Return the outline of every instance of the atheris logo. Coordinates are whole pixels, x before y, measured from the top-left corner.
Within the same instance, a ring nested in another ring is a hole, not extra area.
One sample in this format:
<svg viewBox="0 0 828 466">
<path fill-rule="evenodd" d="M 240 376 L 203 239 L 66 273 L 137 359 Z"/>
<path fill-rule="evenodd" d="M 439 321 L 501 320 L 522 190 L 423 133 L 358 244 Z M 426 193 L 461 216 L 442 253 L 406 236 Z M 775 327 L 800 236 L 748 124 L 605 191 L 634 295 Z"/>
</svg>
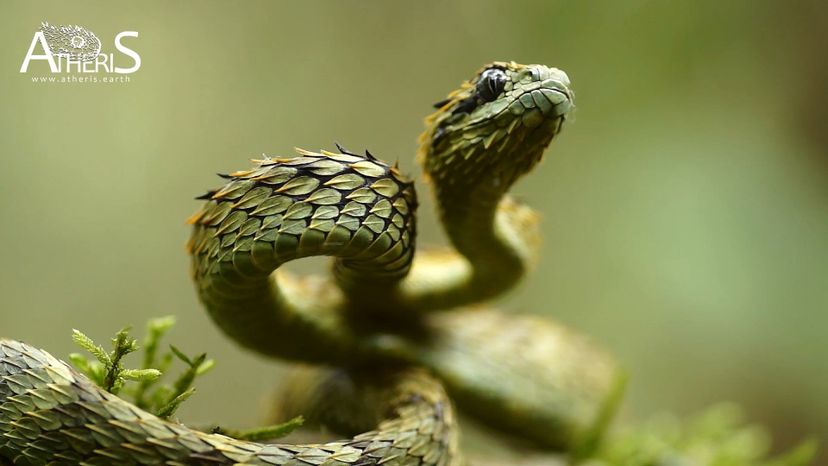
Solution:
<svg viewBox="0 0 828 466">
<path fill-rule="evenodd" d="M 48 63 L 48 71 L 53 74 L 67 73 L 94 74 L 98 73 L 123 75 L 136 72 L 141 67 L 141 58 L 138 53 L 124 45 L 124 38 L 137 38 L 139 33 L 135 31 L 122 31 L 114 37 L 114 48 L 120 53 L 103 53 L 101 40 L 92 32 L 81 26 L 63 25 L 58 26 L 43 22 L 39 30 L 35 32 L 20 69 L 20 73 L 27 73 L 32 62 L 41 61 Z"/>
</svg>

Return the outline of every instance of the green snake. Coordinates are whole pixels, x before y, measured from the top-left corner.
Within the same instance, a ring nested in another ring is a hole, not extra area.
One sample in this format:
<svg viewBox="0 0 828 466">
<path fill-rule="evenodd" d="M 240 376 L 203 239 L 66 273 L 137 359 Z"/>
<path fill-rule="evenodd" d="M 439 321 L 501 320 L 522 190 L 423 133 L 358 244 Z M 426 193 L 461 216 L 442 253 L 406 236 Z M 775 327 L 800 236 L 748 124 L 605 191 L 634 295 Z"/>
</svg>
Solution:
<svg viewBox="0 0 828 466">
<path fill-rule="evenodd" d="M 577 334 L 537 316 L 503 312 L 478 304 L 510 290 L 532 266 L 540 245 L 536 213 L 506 195 L 515 181 L 535 167 L 574 106 L 567 74 L 547 66 L 497 62 L 484 67 L 436 106 L 420 139 L 418 159 L 435 194 L 441 220 L 453 248 L 416 251 L 416 188 L 399 170 L 368 153 L 298 151 L 298 157 L 255 159 L 253 168 L 225 175 L 227 184 L 202 196 L 206 203 L 189 221 L 194 227 L 188 246 L 197 293 L 215 323 L 237 343 L 260 354 L 317 365 L 318 369 L 289 383 L 281 410 L 304 412 L 311 420 L 353 438 L 321 445 L 259 444 L 206 433 L 157 418 L 98 388 L 89 379 L 44 351 L 13 340 L 0 340 L 0 457 L 21 465 L 372 465 L 462 465 L 454 407 L 495 429 L 549 449 L 570 449 L 591 429 L 616 378 L 614 361 Z M 279 267 L 291 260 L 319 255 L 335 257 L 331 277 L 295 277 Z"/>
</svg>

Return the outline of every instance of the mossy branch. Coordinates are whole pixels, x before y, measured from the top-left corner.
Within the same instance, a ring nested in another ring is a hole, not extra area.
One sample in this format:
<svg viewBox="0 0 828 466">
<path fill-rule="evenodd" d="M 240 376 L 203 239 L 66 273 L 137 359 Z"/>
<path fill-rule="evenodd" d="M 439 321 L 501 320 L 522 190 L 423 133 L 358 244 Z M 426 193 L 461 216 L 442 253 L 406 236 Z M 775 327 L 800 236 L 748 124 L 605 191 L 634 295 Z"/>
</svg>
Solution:
<svg viewBox="0 0 828 466">
<path fill-rule="evenodd" d="M 160 341 L 175 324 L 174 317 L 169 316 L 149 320 L 143 344 L 143 359 L 141 368 L 125 368 L 122 362 L 126 356 L 139 350 L 137 340 L 129 336 L 129 327 L 118 331 L 112 341 L 112 351 L 108 352 L 89 337 L 77 329 L 73 330 L 73 341 L 92 355 L 94 359 L 90 360 L 80 354 L 74 353 L 68 357 L 73 365 L 106 391 L 115 394 L 121 394 L 139 407 L 147 410 L 164 419 L 170 418 L 177 410 L 195 391 L 192 386 L 196 378 L 208 372 L 214 365 L 214 361 L 201 354 L 193 358 L 188 357 L 179 349 L 171 346 L 169 352 L 159 355 Z M 175 380 L 172 384 L 160 384 L 161 380 L 174 358 L 181 360 L 188 366 Z M 127 382 L 137 382 L 136 386 L 126 386 Z"/>
<path fill-rule="evenodd" d="M 163 419 L 170 419 L 185 401 L 195 393 L 194 384 L 197 378 L 203 376 L 215 366 L 215 362 L 204 353 L 191 357 L 174 345 L 169 345 L 169 351 L 160 352 L 162 338 L 174 327 L 176 320 L 172 316 L 151 319 L 147 324 L 146 333 L 140 348 L 135 339 L 129 336 L 129 328 L 121 329 L 112 340 L 112 351 L 108 352 L 91 338 L 79 330 L 73 330 L 72 340 L 94 358 L 89 359 L 81 354 L 73 353 L 69 355 L 70 362 L 99 386 L 111 393 L 116 394 Z M 300 416 L 283 423 L 250 429 L 238 430 L 213 427 L 210 431 L 239 439 L 254 441 L 272 440 L 287 435 L 303 424 L 304 419 Z M 187 366 L 171 383 L 160 383 L 175 359 Z M 140 368 L 126 368 L 123 364 L 125 356 L 143 349 L 142 364 Z"/>
</svg>

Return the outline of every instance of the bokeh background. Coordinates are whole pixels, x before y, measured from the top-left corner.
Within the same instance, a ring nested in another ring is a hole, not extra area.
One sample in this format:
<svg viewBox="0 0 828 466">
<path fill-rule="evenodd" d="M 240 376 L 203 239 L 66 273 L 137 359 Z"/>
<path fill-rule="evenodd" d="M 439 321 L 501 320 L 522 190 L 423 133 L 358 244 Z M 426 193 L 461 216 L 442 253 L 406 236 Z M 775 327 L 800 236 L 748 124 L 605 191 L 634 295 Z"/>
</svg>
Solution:
<svg viewBox="0 0 828 466">
<path fill-rule="evenodd" d="M 634 420 L 662 410 L 686 414 L 723 399 L 743 404 L 750 420 L 770 425 L 781 448 L 808 434 L 828 437 L 828 58 L 828 11 L 825 2 L 748 0 L 678 2 L 664 1 L 384 1 L 353 2 L 57 2 L 5 1 L 0 11 L 0 334 L 45 347 L 59 356 L 73 351 L 69 330 L 75 326 L 102 340 L 127 323 L 140 328 L 148 317 L 175 313 L 180 322 L 170 337 L 189 353 L 205 350 L 219 362 L 181 414 L 184 419 L 246 426 L 258 419 L 283 365 L 241 351 L 220 334 L 199 306 L 188 277 L 185 218 L 198 207 L 192 198 L 220 182 L 213 174 L 248 167 L 247 159 L 262 154 L 290 154 L 293 146 L 366 148 L 415 174 L 416 139 L 431 105 L 483 64 L 495 60 L 544 63 L 566 69 L 576 90 L 577 115 L 548 153 L 543 166 L 517 186 L 517 193 L 544 215 L 545 249 L 536 273 L 498 306 L 545 314 L 588 333 L 618 356 L 632 374 L 626 414 Z M 127 84 L 36 84 L 18 70 L 39 22 L 83 25 L 96 33 L 110 52 L 115 33 L 136 30 L 140 38 L 127 41 L 142 57 L 143 65 Z M 421 244 L 440 244 L 443 238 L 422 185 Z"/>
</svg>

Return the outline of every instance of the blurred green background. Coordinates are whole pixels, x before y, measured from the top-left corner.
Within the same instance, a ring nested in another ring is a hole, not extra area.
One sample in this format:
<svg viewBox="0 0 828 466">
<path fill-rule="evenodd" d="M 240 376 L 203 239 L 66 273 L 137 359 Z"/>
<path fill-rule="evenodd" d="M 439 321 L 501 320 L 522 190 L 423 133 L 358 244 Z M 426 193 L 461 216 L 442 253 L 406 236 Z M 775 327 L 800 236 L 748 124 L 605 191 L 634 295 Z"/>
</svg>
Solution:
<svg viewBox="0 0 828 466">
<path fill-rule="evenodd" d="M 5 1 L 0 8 L 0 255 L 0 335 L 25 340 L 61 356 L 73 350 L 69 330 L 75 326 L 102 340 L 127 323 L 141 327 L 148 317 L 175 313 L 181 322 L 170 337 L 189 353 L 206 349 L 219 364 L 181 414 L 184 419 L 242 425 L 254 423 L 278 379 L 280 364 L 240 351 L 221 335 L 201 309 L 189 280 L 185 218 L 198 207 L 192 198 L 220 182 L 213 174 L 248 167 L 247 159 L 262 154 L 291 154 L 292 147 L 331 148 L 336 140 L 353 149 L 366 148 L 415 174 L 416 139 L 431 105 L 487 61 L 504 60 L 555 65 L 568 71 L 576 91 L 577 112 L 538 170 L 519 184 L 517 193 L 542 213 L 547 240 L 537 272 L 499 306 L 551 316 L 583 331 L 615 353 L 632 374 L 627 415 L 634 419 L 665 410 L 687 413 L 719 400 L 738 400 L 753 421 L 769 423 L 782 447 L 810 433 L 828 437 L 828 110 L 827 9 L 825 2 L 748 0 L 680 2 L 656 1 L 432 1 L 410 2 L 51 2 Z M 36 84 L 18 69 L 40 21 L 87 26 L 113 53 L 112 38 L 123 29 L 139 31 L 139 38 L 124 41 L 142 56 L 143 66 L 126 84 Z M 421 186 L 421 245 L 443 242 L 425 187 Z"/>
</svg>

